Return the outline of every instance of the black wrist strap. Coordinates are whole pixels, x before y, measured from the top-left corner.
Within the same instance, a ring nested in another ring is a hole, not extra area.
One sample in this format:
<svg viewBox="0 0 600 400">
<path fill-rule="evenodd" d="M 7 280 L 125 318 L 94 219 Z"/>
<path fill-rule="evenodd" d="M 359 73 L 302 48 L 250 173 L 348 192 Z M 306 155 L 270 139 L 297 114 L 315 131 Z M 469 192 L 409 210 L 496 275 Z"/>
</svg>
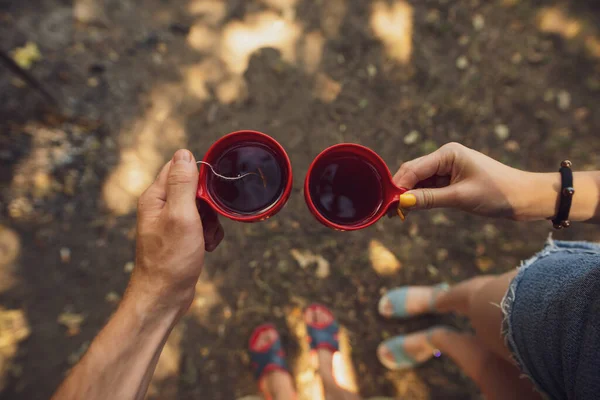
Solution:
<svg viewBox="0 0 600 400">
<path fill-rule="evenodd" d="M 573 182 L 573 174 L 571 169 L 572 163 L 568 160 L 563 160 L 559 171 L 561 175 L 561 186 L 558 208 L 556 216 L 552 221 L 554 228 L 557 229 L 567 228 L 571 225 L 568 219 L 574 193 L 575 193 Z"/>
</svg>

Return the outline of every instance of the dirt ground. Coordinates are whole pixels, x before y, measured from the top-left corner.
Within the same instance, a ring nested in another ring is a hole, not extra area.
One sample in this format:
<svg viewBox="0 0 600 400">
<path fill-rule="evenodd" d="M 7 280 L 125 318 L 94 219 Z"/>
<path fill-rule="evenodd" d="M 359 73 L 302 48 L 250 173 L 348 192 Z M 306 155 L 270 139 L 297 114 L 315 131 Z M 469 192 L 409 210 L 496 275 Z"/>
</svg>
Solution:
<svg viewBox="0 0 600 400">
<path fill-rule="evenodd" d="M 341 142 L 357 142 L 377 150 L 393 171 L 404 161 L 423 155 L 450 141 L 458 141 L 518 168 L 540 171 L 555 171 L 561 159 L 570 158 L 577 169 L 600 169 L 600 8 L 597 1 L 481 0 L 368 0 L 147 0 L 143 2 L 123 0 L 40 0 L 33 3 L 0 0 L 0 50 L 11 52 L 32 42 L 41 54 L 29 69 L 61 103 L 62 114 L 0 65 L 0 338 L 0 399 L 47 399 L 113 312 L 126 285 L 134 256 L 135 200 L 176 148 L 188 147 L 200 158 L 214 140 L 233 130 L 256 129 L 272 135 L 288 150 L 294 169 L 294 192 L 283 212 L 266 222 L 246 225 L 223 220 L 227 240 L 209 257 L 193 306 L 169 341 L 151 388 L 150 398 L 227 400 L 257 393 L 245 353 L 247 337 L 255 325 L 272 320 L 280 329 L 293 360 L 301 360 L 305 347 L 299 322 L 302 308 L 315 300 L 331 306 L 346 331 L 344 347 L 354 369 L 360 393 L 366 397 L 381 395 L 412 399 L 477 399 L 478 391 L 449 359 L 435 360 L 411 372 L 388 373 L 375 359 L 376 346 L 383 338 L 444 322 L 468 330 L 465 320 L 450 316 L 421 318 L 404 323 L 387 322 L 377 317 L 376 304 L 384 289 L 405 284 L 453 283 L 478 274 L 506 272 L 541 247 L 550 230 L 549 222 L 529 223 L 489 220 L 443 210 L 412 213 L 406 222 L 388 218 L 366 230 L 350 233 L 336 232 L 319 225 L 306 209 L 301 186 L 310 161 L 324 147 Z M 291 362 L 303 398 L 317 398 L 309 392 L 314 372 L 301 363 Z M 372 265 L 373 249 L 389 249 L 399 260 L 391 274 Z M 600 240 L 599 231 L 578 224 L 554 238 Z M 300 266 L 290 250 L 319 254 L 329 267 Z"/>
</svg>

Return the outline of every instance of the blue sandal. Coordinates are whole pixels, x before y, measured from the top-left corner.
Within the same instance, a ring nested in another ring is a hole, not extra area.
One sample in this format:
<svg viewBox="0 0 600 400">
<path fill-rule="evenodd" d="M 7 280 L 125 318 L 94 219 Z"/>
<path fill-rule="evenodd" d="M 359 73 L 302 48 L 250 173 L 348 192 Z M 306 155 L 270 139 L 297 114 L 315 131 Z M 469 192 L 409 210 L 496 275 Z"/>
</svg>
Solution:
<svg viewBox="0 0 600 400">
<path fill-rule="evenodd" d="M 431 353 L 427 358 L 421 360 L 417 360 L 405 350 L 404 344 L 405 342 L 405 338 L 409 335 L 400 335 L 386 340 L 379 345 L 377 351 L 377 355 L 380 362 L 389 369 L 394 370 L 399 370 L 413 368 L 426 362 L 433 358 L 437 358 L 441 356 L 441 351 L 431 344 L 431 336 L 434 330 L 439 329 L 448 329 L 447 327 L 439 326 L 435 326 L 425 331 L 428 346 L 430 347 Z M 383 352 L 383 347 L 387 348 L 392 354 L 394 358 L 394 362 L 384 357 Z"/>
<path fill-rule="evenodd" d="M 328 313 L 331 317 L 331 321 L 326 324 L 319 324 L 315 322 L 306 324 L 309 343 L 312 350 L 323 349 L 327 349 L 334 353 L 339 351 L 339 325 L 330 310 L 326 307 L 320 304 L 315 303 L 307 307 L 306 311 L 311 309 L 315 310 L 319 309 L 323 312 Z"/>
<path fill-rule="evenodd" d="M 268 373 L 275 370 L 279 370 L 289 374 L 289 372 L 285 358 L 285 354 L 282 348 L 281 341 L 278 334 L 278 338 L 262 348 L 256 348 L 256 342 L 261 334 L 266 331 L 271 330 L 277 331 L 273 324 L 263 324 L 254 330 L 249 340 L 248 349 L 252 366 L 256 380 L 260 383 L 263 377 Z"/>
<path fill-rule="evenodd" d="M 412 317 L 415 314 L 408 314 L 406 307 L 406 300 L 408 291 L 410 290 L 412 286 L 404 286 L 388 291 L 380 300 L 378 308 L 381 315 L 383 315 L 382 311 L 383 307 L 383 301 L 387 299 L 392 305 L 393 311 L 389 318 L 400 318 L 400 319 Z M 449 291 L 450 287 L 446 282 L 433 286 L 434 290 L 429 307 L 429 312 L 434 313 L 435 311 L 435 300 L 440 292 Z"/>
</svg>

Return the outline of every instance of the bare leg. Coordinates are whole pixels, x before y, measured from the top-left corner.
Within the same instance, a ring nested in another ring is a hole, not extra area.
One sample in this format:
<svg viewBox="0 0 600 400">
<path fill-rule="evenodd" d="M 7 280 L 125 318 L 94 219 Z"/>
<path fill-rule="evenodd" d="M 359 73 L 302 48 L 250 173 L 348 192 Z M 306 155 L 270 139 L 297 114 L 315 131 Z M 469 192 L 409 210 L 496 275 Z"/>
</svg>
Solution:
<svg viewBox="0 0 600 400">
<path fill-rule="evenodd" d="M 501 358 L 488 349 L 477 337 L 471 334 L 457 332 L 447 329 L 436 329 L 431 335 L 431 343 L 440 350 L 454 360 L 464 373 L 474 381 L 488 400 L 501 399 L 513 399 L 517 400 L 542 399 L 540 395 L 533 390 L 533 386 L 529 380 L 520 378 L 520 372 L 517 367 Z"/>
<path fill-rule="evenodd" d="M 455 285 L 448 291 L 440 294 L 435 301 L 435 308 L 440 312 L 455 312 L 468 316 L 481 342 L 497 355 L 508 361 L 512 362 L 510 352 L 506 347 L 501 332 L 503 315 L 500 304 L 512 279 L 516 274 L 516 270 L 497 276 L 485 276 L 473 278 Z"/>
<path fill-rule="evenodd" d="M 329 400 L 358 400 L 360 399 L 358 395 L 347 391 L 339 387 L 335 379 L 333 372 L 333 354 L 331 351 L 324 349 L 317 350 L 319 365 L 318 371 L 322 380 L 326 399 Z"/>
<path fill-rule="evenodd" d="M 336 381 L 333 369 L 333 352 L 329 349 L 317 349 L 317 353 L 319 365 L 318 370 L 320 376 L 323 383 L 323 387 L 325 394 L 325 398 L 328 400 L 360 400 L 359 396 L 340 387 Z M 332 320 L 332 316 L 329 314 L 324 312 L 320 309 L 315 310 L 308 308 L 305 312 L 304 318 L 306 323 L 329 324 Z"/>
<path fill-rule="evenodd" d="M 264 378 L 263 382 L 264 391 L 267 395 L 267 399 L 269 397 L 274 400 L 291 400 L 296 399 L 296 394 L 291 376 L 287 373 L 280 371 L 274 371 L 267 374 Z"/>
</svg>

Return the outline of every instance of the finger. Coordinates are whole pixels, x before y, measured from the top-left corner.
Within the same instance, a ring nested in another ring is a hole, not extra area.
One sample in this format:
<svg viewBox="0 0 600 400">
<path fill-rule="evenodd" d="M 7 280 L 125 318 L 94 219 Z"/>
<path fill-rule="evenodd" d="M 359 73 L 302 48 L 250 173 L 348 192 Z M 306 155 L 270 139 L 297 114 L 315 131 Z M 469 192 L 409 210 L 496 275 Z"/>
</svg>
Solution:
<svg viewBox="0 0 600 400">
<path fill-rule="evenodd" d="M 166 183 L 168 172 L 171 164 L 171 160 L 164 165 L 154 181 L 144 192 L 140 197 L 138 204 L 140 210 L 149 208 L 150 207 L 161 209 L 164 205 L 166 201 Z"/>
<path fill-rule="evenodd" d="M 444 208 L 456 206 L 459 202 L 458 198 L 461 188 L 461 184 L 457 184 L 440 188 L 431 188 L 415 189 L 405 193 L 400 196 L 400 207 L 404 209 L 415 210 L 437 208 Z"/>
<path fill-rule="evenodd" d="M 413 188 L 421 181 L 425 180 L 435 175 L 444 176 L 450 175 L 452 171 L 452 167 L 455 159 L 455 153 L 451 147 L 444 146 L 430 154 L 405 163 L 401 166 L 398 172 L 394 177 L 394 182 L 398 187 Z"/>
<path fill-rule="evenodd" d="M 174 154 L 167 177 L 166 185 L 167 205 L 170 209 L 180 212 L 192 212 L 197 213 L 196 208 L 196 194 L 198 182 L 198 171 L 194 157 L 190 151 L 184 149 L 180 149 Z"/>
</svg>

